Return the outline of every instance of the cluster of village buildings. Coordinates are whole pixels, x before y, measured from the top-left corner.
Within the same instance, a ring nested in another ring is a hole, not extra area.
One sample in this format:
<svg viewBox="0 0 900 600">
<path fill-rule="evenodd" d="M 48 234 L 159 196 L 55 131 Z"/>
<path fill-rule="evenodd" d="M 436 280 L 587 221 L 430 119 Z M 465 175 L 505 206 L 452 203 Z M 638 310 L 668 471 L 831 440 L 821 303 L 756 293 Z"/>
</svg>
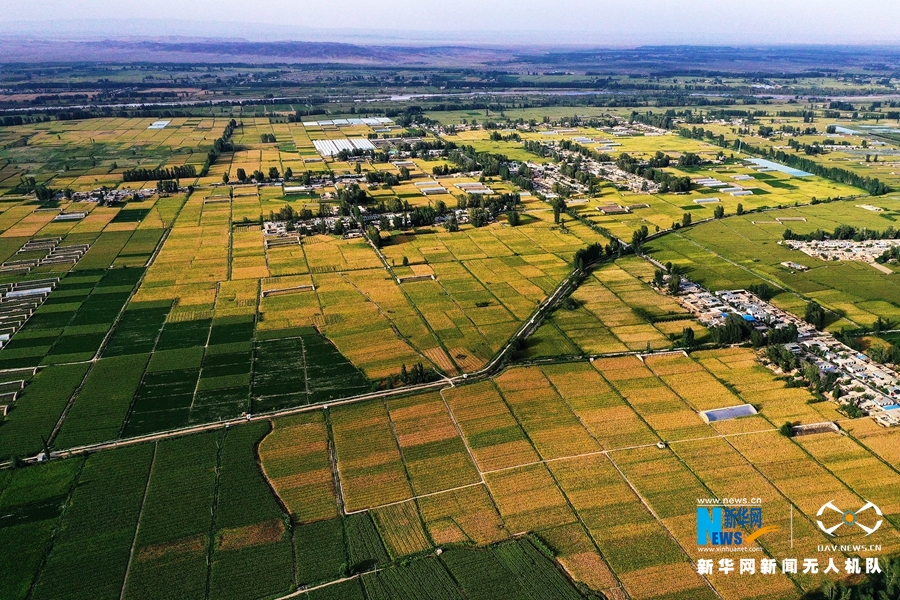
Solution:
<svg viewBox="0 0 900 600">
<path fill-rule="evenodd" d="M 781 243 L 792 249 L 800 251 L 810 256 L 825 260 L 842 261 L 854 260 L 876 265 L 876 259 L 892 248 L 900 245 L 900 239 L 880 239 L 878 240 L 857 241 L 849 240 L 826 240 L 816 241 L 786 240 Z"/>
<path fill-rule="evenodd" d="M 819 331 L 809 324 L 744 290 L 723 291 L 712 293 L 689 281 L 683 280 L 677 299 L 705 325 L 711 327 L 722 325 L 729 313 L 737 314 L 761 332 L 793 324 L 798 330 L 798 341 L 785 346 L 802 360 L 816 365 L 823 376 L 832 373 L 837 375 L 842 394 L 840 402 L 854 404 L 884 427 L 900 425 L 900 375 L 893 370 L 872 360 L 864 354 L 847 346 L 828 333 Z"/>
<path fill-rule="evenodd" d="M 114 205 L 128 201 L 141 200 L 149 198 L 158 193 L 158 189 L 154 188 L 145 188 L 137 190 L 129 189 L 114 189 L 100 188 L 90 191 L 79 191 L 73 192 L 71 198 L 74 201 L 91 202 L 96 202 L 102 205 Z"/>
<path fill-rule="evenodd" d="M 387 223 L 389 229 L 404 229 L 412 226 L 408 212 L 366 213 L 362 207 L 359 222 L 353 217 L 340 215 L 338 208 L 334 207 L 331 215 L 316 217 L 304 220 L 300 219 L 289 221 L 278 220 L 272 221 L 263 221 L 263 233 L 267 236 L 294 236 L 313 233 L 319 231 L 323 224 L 328 232 L 333 232 L 336 228 L 342 231 L 343 239 L 361 238 L 366 228 L 371 225 L 380 231 L 383 223 Z M 469 223 L 469 213 L 467 209 L 451 209 L 446 214 L 436 216 L 434 225 L 442 225 L 446 223 L 453 217 L 459 225 Z M 272 243 L 267 240 L 267 244 L 270 248 Z"/>
</svg>

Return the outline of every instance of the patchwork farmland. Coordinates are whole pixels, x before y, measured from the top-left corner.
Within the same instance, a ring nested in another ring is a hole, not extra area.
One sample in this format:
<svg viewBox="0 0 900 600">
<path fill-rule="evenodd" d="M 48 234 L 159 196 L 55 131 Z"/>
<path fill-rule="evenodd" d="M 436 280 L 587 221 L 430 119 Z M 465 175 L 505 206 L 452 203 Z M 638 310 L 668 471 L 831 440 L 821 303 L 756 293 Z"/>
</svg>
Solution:
<svg viewBox="0 0 900 600">
<path fill-rule="evenodd" d="M 850 227 L 858 242 L 895 237 L 896 196 L 872 182 L 829 171 L 849 149 L 803 153 L 807 172 L 768 160 L 784 148 L 768 138 L 730 141 L 748 126 L 680 106 L 671 113 L 620 106 L 541 106 L 535 95 L 500 108 L 456 109 L 425 96 L 415 109 L 403 100 L 336 100 L 314 107 L 278 99 L 193 106 L 168 114 L 94 114 L 0 122 L 0 462 L 0 549 L 0 597 L 13 599 L 296 598 L 327 599 L 799 599 L 863 579 L 845 565 L 900 554 L 900 462 L 895 432 L 862 413 L 867 398 L 817 362 L 798 334 L 744 314 L 718 315 L 724 326 L 701 321 L 684 300 L 685 285 L 698 293 L 747 288 L 770 302 L 891 368 L 900 302 L 893 285 L 898 255 L 872 263 L 821 260 L 779 244 L 786 234 L 823 237 Z M 732 505 L 730 534 L 748 539 L 724 555 L 702 530 L 703 516 Z M 832 112 L 822 101 L 796 117 L 792 102 L 749 107 L 793 127 Z M 844 522 L 834 538 L 821 524 L 831 508 L 868 524 L 876 506 L 880 524 L 870 531 Z M 818 326 L 806 314 L 812 302 L 827 314 Z M 852 172 L 891 174 L 884 166 L 856 166 Z M 722 139 L 689 128 L 702 123 Z M 794 136 L 810 142 L 824 131 Z"/>
<path fill-rule="evenodd" d="M 896 518 L 890 492 L 900 476 L 861 435 L 785 439 L 774 425 L 786 416 L 816 420 L 835 417 L 828 405 L 799 403 L 790 397 L 760 401 L 778 382 L 744 349 L 620 358 L 511 368 L 494 380 L 407 398 L 309 410 L 298 415 L 119 449 L 8 473 L 0 499 L 7 513 L 20 505 L 48 507 L 7 531 L 9 541 L 33 549 L 48 543 L 55 519 L 62 525 L 44 566 L 37 555 L 31 566 L 3 575 L 10 585 L 23 586 L 36 577 L 35 596 L 52 597 L 72 580 L 63 573 L 91 572 L 91 598 L 123 593 L 128 597 L 162 597 L 157 582 L 170 579 L 184 595 L 210 588 L 217 595 L 243 597 L 250 572 L 255 593 L 276 594 L 360 573 L 340 586 L 361 585 L 367 594 L 381 593 L 400 598 L 411 582 L 422 576 L 446 588 L 447 597 L 469 597 L 465 573 L 495 564 L 516 573 L 517 564 L 531 564 L 527 586 L 550 586 L 555 597 L 580 597 L 580 584 L 614 597 L 653 598 L 672 592 L 673 581 L 685 597 L 756 597 L 725 577 L 700 577 L 690 564 L 698 559 L 692 525 L 696 497 L 739 488 L 760 496 L 772 521 L 784 525 L 793 509 L 794 545 L 808 552 L 827 540 L 808 515 L 821 493 L 840 494 L 841 503 L 857 502 L 858 492 L 881 505 L 888 520 Z M 696 411 L 748 401 L 763 402 L 758 417 L 706 425 Z M 822 577 L 777 575 L 760 582 L 770 597 L 788 597 L 821 584 Z M 848 453 L 878 470 L 877 484 L 840 465 Z M 874 542 L 891 552 L 900 544 L 892 526 L 875 534 Z M 76 550 L 94 536 L 103 536 L 105 555 L 86 555 Z M 786 539 L 761 540 L 763 551 L 776 555 L 788 551 Z M 63 515 L 48 509 L 62 496 L 70 506 Z M 115 526 L 98 530 L 94 525 L 104 512 Z M 812 490 L 798 484 L 811 476 L 818 482 Z M 88 491 L 117 488 L 114 498 Z M 549 551 L 564 571 L 550 567 Z M 436 559 L 434 547 L 450 548 Z M 807 464 L 801 474 L 791 465 Z"/>
</svg>

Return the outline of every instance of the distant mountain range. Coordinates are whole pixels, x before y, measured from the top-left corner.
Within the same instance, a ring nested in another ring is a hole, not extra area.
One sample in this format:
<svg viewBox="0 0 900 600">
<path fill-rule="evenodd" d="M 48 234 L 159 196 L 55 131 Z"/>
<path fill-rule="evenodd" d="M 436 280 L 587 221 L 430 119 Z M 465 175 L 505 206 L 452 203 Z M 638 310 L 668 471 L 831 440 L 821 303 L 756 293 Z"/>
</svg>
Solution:
<svg viewBox="0 0 900 600">
<path fill-rule="evenodd" d="M 900 48 L 877 46 L 644 46 L 629 48 L 603 48 L 510 44 L 409 42 L 349 43 L 326 41 L 253 41 L 235 38 L 205 38 L 172 36 L 146 37 L 111 36 L 107 39 L 54 38 L 30 34 L 0 36 L 0 62 L 11 63 L 68 62 L 134 62 L 292 64 L 354 64 L 378 66 L 480 66 L 502 69 L 520 70 L 532 66 L 543 71 L 553 68 L 591 70 L 603 72 L 682 73 L 796 73 L 819 72 L 836 69 L 859 68 L 889 74 L 900 72 Z"/>
</svg>

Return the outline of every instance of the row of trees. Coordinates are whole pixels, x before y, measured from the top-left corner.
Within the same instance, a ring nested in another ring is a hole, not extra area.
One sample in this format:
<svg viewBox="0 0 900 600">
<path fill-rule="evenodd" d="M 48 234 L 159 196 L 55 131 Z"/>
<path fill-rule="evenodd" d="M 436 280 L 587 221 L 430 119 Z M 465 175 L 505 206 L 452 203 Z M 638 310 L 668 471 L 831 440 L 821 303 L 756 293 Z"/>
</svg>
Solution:
<svg viewBox="0 0 900 600">
<path fill-rule="evenodd" d="M 884 251 L 881 255 L 875 258 L 876 262 L 881 263 L 882 264 L 891 260 L 900 260 L 900 246 L 892 246 Z"/>
<path fill-rule="evenodd" d="M 368 158 L 375 161 L 376 152 L 373 150 L 368 150 L 357 148 L 353 148 L 352 150 L 344 149 L 340 150 L 335 156 L 336 159 L 340 161 L 347 161 L 352 158 Z"/>
<path fill-rule="evenodd" d="M 448 101 L 443 97 L 427 104 L 428 112 L 449 111 L 482 110 L 487 108 L 502 115 L 503 108 L 573 107 L 583 105 L 588 111 L 600 107 L 669 106 L 719 106 L 736 104 L 735 98 L 711 98 L 681 94 L 673 96 L 669 89 L 659 90 L 659 84 L 648 84 L 602 78 L 566 82 L 554 81 L 552 87 L 588 88 L 596 89 L 598 85 L 611 89 L 646 90 L 648 92 L 624 95 L 589 93 L 576 96 L 543 95 L 527 99 L 517 96 L 504 102 L 493 99 L 489 102 L 474 101 L 468 102 Z M 52 115 L 61 120 L 97 117 L 116 117 L 167 118 L 196 116 L 198 108 L 192 104 L 186 103 L 178 106 L 168 106 L 164 109 L 146 107 L 113 109 L 107 106 L 89 110 L 72 109 L 57 111 Z M 216 100 L 219 106 L 245 106 L 298 104 L 304 107 L 283 119 L 289 122 L 299 122 L 315 115 L 329 115 L 334 108 L 333 100 L 321 95 L 292 97 Z M 444 86 L 448 89 L 505 88 L 510 84 L 503 77 L 482 81 L 473 81 L 462 73 L 455 75 L 430 75 L 431 86 Z M 390 107 L 382 108 L 372 106 L 357 114 L 388 116 L 403 126 L 414 121 L 424 123 L 430 120 L 421 116 L 422 107 L 416 106 L 400 109 Z M 565 117 L 553 120 L 554 125 L 612 126 L 614 119 L 604 119 L 577 117 Z M 517 81 L 516 87 L 542 88 L 546 86 L 546 82 L 532 81 Z M 271 82 L 250 82 L 251 86 L 271 85 Z M 693 90 L 700 91 L 708 86 L 692 85 Z M 375 81 L 366 83 L 366 87 L 378 85 Z M 351 106 L 347 112 L 356 113 L 356 109 Z M 523 123 L 523 118 L 513 121 Z M 720 85 L 709 89 L 721 89 Z M 420 84 L 427 83 L 424 77 Z"/>
<path fill-rule="evenodd" d="M 591 158 L 597 162 L 604 163 L 612 162 L 612 157 L 606 153 L 597 151 L 585 146 L 571 140 L 563 140 L 559 142 L 559 147 L 563 150 L 577 153 L 587 158 Z"/>
<path fill-rule="evenodd" d="M 822 330 L 826 324 L 826 313 L 824 308 L 815 301 L 812 301 L 807 304 L 804 315 L 804 321 L 812 325 L 817 329 Z"/>
<path fill-rule="evenodd" d="M 807 128 L 796 127 L 789 125 L 782 125 L 779 129 L 781 132 L 786 133 L 792 135 L 814 135 L 818 133 L 817 127 L 805 127 Z M 834 134 L 834 131 L 830 132 Z"/>
<path fill-rule="evenodd" d="M 774 346 L 780 346 L 784 344 L 797 342 L 798 336 L 798 331 L 795 325 L 791 324 L 784 327 L 772 328 L 764 332 L 757 330 L 751 322 L 746 320 L 740 315 L 730 312 L 726 317 L 725 322 L 721 325 L 710 329 L 711 337 L 716 343 L 725 345 L 736 344 L 748 341 L 755 347 Z"/>
<path fill-rule="evenodd" d="M 269 221 L 283 221 L 292 222 L 300 219 L 305 220 L 313 217 L 312 212 L 308 209 L 303 209 L 299 212 L 294 209 L 290 204 L 285 204 L 282 208 L 277 211 L 270 210 L 269 215 Z"/>
<path fill-rule="evenodd" d="M 434 166 L 432 170 L 433 175 L 438 176 L 445 176 L 453 174 L 462 172 L 462 168 L 458 166 L 452 167 L 447 164 Z"/>
<path fill-rule="evenodd" d="M 698 155 L 694 153 L 690 152 L 685 152 L 679 160 L 679 167 L 690 167 L 701 166 L 704 162 L 702 158 Z"/>
<path fill-rule="evenodd" d="M 182 165 L 172 167 L 151 169 L 141 168 L 126 170 L 123 174 L 123 182 L 142 181 L 148 181 L 170 179 L 175 179 L 196 177 L 197 173 L 194 165 Z"/>
<path fill-rule="evenodd" d="M 725 208 L 721 205 L 719 205 L 714 208 L 713 218 L 718 219 L 724 218 L 725 214 Z M 742 203 L 738 203 L 736 207 L 736 215 L 743 215 L 745 211 Z"/>
<path fill-rule="evenodd" d="M 669 273 L 668 280 L 664 279 L 667 271 L 660 269 L 656 269 L 654 276 L 654 283 L 659 288 L 665 288 L 670 294 L 675 295 L 679 293 L 682 280 L 681 275 L 678 273 L 670 270 Z"/>
<path fill-rule="evenodd" d="M 692 215 L 687 212 L 683 213 L 681 222 L 673 222 L 671 228 L 674 230 L 681 229 L 679 228 L 690 226 L 692 223 Z"/>
<path fill-rule="evenodd" d="M 555 160 L 559 160 L 559 155 L 555 149 L 536 140 L 525 140 L 524 145 L 525 150 L 541 157 L 551 157 Z M 563 140 L 561 144 L 568 142 L 570 140 Z"/>
<path fill-rule="evenodd" d="M 409 152 L 411 158 L 424 157 L 429 157 L 435 154 L 443 158 L 447 158 L 451 150 L 457 148 L 456 144 L 452 142 L 446 142 L 441 139 L 418 140 L 411 144 L 404 140 L 394 145 L 399 152 Z M 400 133 L 401 137 L 413 136 L 417 137 L 426 135 L 425 130 L 410 130 Z"/>
<path fill-rule="evenodd" d="M 758 284 L 751 284 L 747 289 L 762 300 L 767 302 L 777 295 L 778 291 L 772 288 L 767 283 L 760 283 Z"/>
<path fill-rule="evenodd" d="M 200 172 L 200 176 L 203 177 L 207 175 L 211 166 L 218 158 L 222 153 L 234 151 L 234 147 L 230 140 L 238 124 L 234 119 L 231 119 L 223 131 L 222 135 L 214 141 L 213 146 L 208 152 L 204 165 Z"/>
<path fill-rule="evenodd" d="M 794 139 L 790 139 L 787 145 L 797 152 L 802 152 L 807 155 L 811 156 L 824 154 L 825 150 L 823 146 L 816 142 L 812 144 L 802 144 L 798 141 Z"/>
<path fill-rule="evenodd" d="M 585 247 L 581 248 L 574 253 L 573 262 L 574 267 L 583 272 L 587 266 L 603 257 L 604 255 L 604 247 L 599 243 L 595 242 Z"/>
<path fill-rule="evenodd" d="M 640 254 L 642 245 L 647 238 L 649 234 L 649 230 L 646 225 L 642 225 L 639 229 L 634 230 L 632 236 L 631 244 L 635 252 Z"/>
<path fill-rule="evenodd" d="M 491 141 L 515 141 L 517 142 L 521 141 L 521 136 L 516 132 L 511 133 L 505 136 L 494 130 L 489 136 Z"/>
<path fill-rule="evenodd" d="M 379 183 L 389 187 L 400 185 L 400 181 L 409 180 L 410 178 L 410 171 L 405 167 L 400 167 L 399 172 L 399 176 L 389 172 L 381 171 L 370 171 L 366 173 L 366 182 L 370 184 Z"/>
<path fill-rule="evenodd" d="M 273 181 L 279 179 L 280 175 L 277 167 L 271 166 L 268 171 L 268 177 L 260 170 L 256 170 L 248 175 L 243 167 L 236 170 L 236 177 L 241 184 L 250 181 L 263 182 L 268 180 Z M 293 175 L 292 169 L 288 167 L 285 172 L 285 179 L 290 179 Z M 226 172 L 223 176 L 223 182 L 227 184 L 231 180 Z"/>
<path fill-rule="evenodd" d="M 408 369 L 403 363 L 399 374 L 392 374 L 385 378 L 377 382 L 373 386 L 373 390 L 388 389 L 392 389 L 400 385 L 414 385 L 436 381 L 440 379 L 440 375 L 432 368 L 426 368 L 420 361 Z"/>
<path fill-rule="evenodd" d="M 851 225 L 840 224 L 830 233 L 824 230 L 819 229 L 807 234 L 801 234 L 794 232 L 790 229 L 786 229 L 782 236 L 784 240 L 813 241 L 821 241 L 829 239 L 834 240 L 850 240 L 859 242 L 872 240 L 893 239 L 900 239 L 900 230 L 896 229 L 891 226 L 886 229 L 881 231 L 867 228 L 858 228 Z"/>
<path fill-rule="evenodd" d="M 487 225 L 495 215 L 506 213 L 510 226 L 517 226 L 521 219 L 517 209 L 520 202 L 519 194 L 512 193 L 492 196 L 470 194 L 457 197 L 457 206 L 461 209 L 468 209 L 469 223 L 476 227 L 481 227 Z M 442 201 L 438 201 L 435 206 L 443 205 Z M 446 211 L 442 211 L 437 214 L 443 215 Z"/>
<path fill-rule="evenodd" d="M 791 167 L 841 183 L 862 189 L 875 196 L 883 195 L 892 191 L 890 187 L 878 179 L 865 176 L 837 167 L 832 167 L 824 165 L 811 159 L 781 150 L 776 150 L 772 147 L 765 148 L 753 146 L 740 140 L 734 140 L 733 149 L 740 149 L 753 154 L 767 157 Z"/>
<path fill-rule="evenodd" d="M 5 116 L 0 119 L 0 126 L 12 126 L 35 123 L 48 122 L 51 120 L 49 116 L 45 115 L 25 116 L 15 115 L 17 116 Z"/>
<path fill-rule="evenodd" d="M 58 193 L 53 189 L 41 183 L 37 183 L 35 177 L 29 176 L 20 178 L 20 182 L 11 192 L 18 194 L 25 194 L 34 193 L 36 197 L 40 202 L 44 202 L 50 200 Z"/>
<path fill-rule="evenodd" d="M 366 237 L 372 245 L 376 248 L 382 248 L 382 239 L 379 230 L 375 226 L 370 224 L 366 227 L 365 234 Z"/>
<path fill-rule="evenodd" d="M 716 135 L 712 130 L 707 130 L 702 127 L 695 127 L 687 128 L 684 127 L 679 129 L 679 135 L 688 139 L 705 140 L 724 147 L 726 144 L 724 135 L 720 134 Z"/>
<path fill-rule="evenodd" d="M 637 111 L 633 111 L 630 118 L 630 122 L 638 122 L 650 126 L 665 129 L 671 129 L 675 115 L 675 110 L 668 110 L 664 113 L 654 113 L 650 111 L 643 113 Z"/>
<path fill-rule="evenodd" d="M 867 352 L 870 358 L 875 361 L 880 363 L 897 365 L 900 364 L 900 347 L 894 344 L 889 344 L 885 345 L 872 345 Z"/>
<path fill-rule="evenodd" d="M 164 179 L 157 182 L 157 190 L 160 194 L 171 193 L 177 193 L 180 188 L 178 180 Z"/>
<path fill-rule="evenodd" d="M 800 364 L 798 356 L 782 345 L 778 346 L 773 345 L 766 348 L 766 356 L 769 360 L 780 368 L 783 372 L 787 373 L 799 368 Z"/>
</svg>

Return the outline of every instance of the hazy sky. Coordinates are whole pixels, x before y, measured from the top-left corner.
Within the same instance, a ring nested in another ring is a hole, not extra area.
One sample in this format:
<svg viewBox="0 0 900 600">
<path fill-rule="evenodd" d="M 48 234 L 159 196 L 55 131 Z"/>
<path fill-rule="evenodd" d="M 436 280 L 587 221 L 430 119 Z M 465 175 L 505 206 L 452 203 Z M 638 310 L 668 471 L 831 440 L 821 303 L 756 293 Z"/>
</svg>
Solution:
<svg viewBox="0 0 900 600">
<path fill-rule="evenodd" d="M 26 32 L 51 36 L 83 31 L 86 35 L 160 35 L 167 32 L 176 35 L 239 36 L 254 39 L 330 39 L 353 42 L 346 33 L 351 30 L 389 36 L 399 34 L 422 38 L 423 32 L 464 40 L 608 44 L 689 43 L 871 43 L 900 42 L 900 0 L 869 0 L 863 3 L 844 0 L 335 0 L 147 0 L 139 2 L 116 0 L 1 0 L 0 33 Z M 129 21 L 106 29 L 97 20 Z"/>
</svg>

